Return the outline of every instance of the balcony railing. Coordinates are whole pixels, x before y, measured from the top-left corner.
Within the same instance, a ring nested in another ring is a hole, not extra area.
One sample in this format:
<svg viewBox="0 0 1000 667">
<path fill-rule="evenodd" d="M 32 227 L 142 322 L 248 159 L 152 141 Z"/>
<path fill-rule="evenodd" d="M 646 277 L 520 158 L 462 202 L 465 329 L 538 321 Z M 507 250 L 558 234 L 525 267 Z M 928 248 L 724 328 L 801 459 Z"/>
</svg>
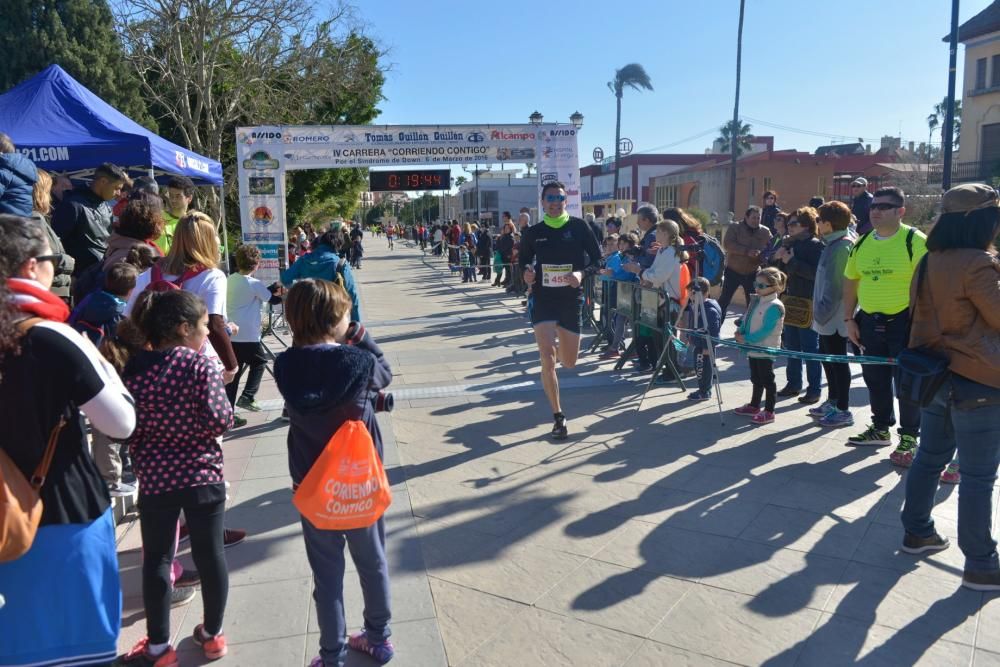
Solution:
<svg viewBox="0 0 1000 667">
<path fill-rule="evenodd" d="M 952 168 L 952 184 L 971 182 L 978 182 L 993 183 L 996 179 L 1000 179 L 1000 159 L 996 160 L 953 163 Z M 943 166 L 939 164 L 930 166 L 928 172 L 928 184 L 939 184 L 943 181 Z"/>
</svg>

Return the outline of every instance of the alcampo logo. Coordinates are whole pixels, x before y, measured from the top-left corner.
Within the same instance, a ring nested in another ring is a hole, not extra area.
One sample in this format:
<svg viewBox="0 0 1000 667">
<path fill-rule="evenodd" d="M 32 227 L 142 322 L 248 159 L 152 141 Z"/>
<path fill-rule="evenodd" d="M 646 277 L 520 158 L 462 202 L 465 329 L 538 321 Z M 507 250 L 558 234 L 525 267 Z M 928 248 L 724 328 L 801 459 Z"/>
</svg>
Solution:
<svg viewBox="0 0 1000 667">
<path fill-rule="evenodd" d="M 492 130 L 490 136 L 491 140 L 520 141 L 534 140 L 536 136 L 534 132 L 517 132 L 511 133 L 500 130 Z"/>
</svg>

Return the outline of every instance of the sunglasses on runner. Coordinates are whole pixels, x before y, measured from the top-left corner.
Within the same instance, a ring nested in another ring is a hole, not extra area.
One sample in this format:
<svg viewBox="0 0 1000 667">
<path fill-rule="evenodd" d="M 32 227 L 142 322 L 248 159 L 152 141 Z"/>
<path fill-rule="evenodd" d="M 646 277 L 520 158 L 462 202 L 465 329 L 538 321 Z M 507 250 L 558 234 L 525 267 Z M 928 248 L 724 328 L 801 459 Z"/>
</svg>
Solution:
<svg viewBox="0 0 1000 667">
<path fill-rule="evenodd" d="M 552 195 L 550 194 L 545 197 L 546 202 L 552 203 L 557 202 L 561 202 L 566 200 L 566 195 Z"/>
<path fill-rule="evenodd" d="M 871 204 L 870 208 L 876 210 L 883 211 L 887 211 L 895 209 L 900 208 L 900 206 L 892 203 L 878 203 L 874 204 Z"/>
</svg>

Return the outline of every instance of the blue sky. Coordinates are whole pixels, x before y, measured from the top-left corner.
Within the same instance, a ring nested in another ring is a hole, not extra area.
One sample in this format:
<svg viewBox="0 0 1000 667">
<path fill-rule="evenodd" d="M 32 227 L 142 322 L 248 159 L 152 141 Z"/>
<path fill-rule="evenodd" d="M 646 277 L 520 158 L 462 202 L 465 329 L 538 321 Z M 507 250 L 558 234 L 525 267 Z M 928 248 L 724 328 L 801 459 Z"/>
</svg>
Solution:
<svg viewBox="0 0 1000 667">
<path fill-rule="evenodd" d="M 585 124 L 580 141 L 581 164 L 586 164 L 595 145 L 612 151 L 616 103 L 606 84 L 616 69 L 634 61 L 644 65 L 652 80 L 654 92 L 625 91 L 621 134 L 632 139 L 637 152 L 702 152 L 718 134 L 717 128 L 732 116 L 738 0 L 660 0 L 554 3 L 508 0 L 489 2 L 367 0 L 359 3 L 359 16 L 387 52 L 386 61 L 390 65 L 379 124 L 520 123 L 536 108 L 550 121 L 566 121 L 575 109 L 584 114 Z M 775 135 L 777 148 L 813 151 L 819 145 L 862 138 L 876 146 L 884 133 L 919 142 L 928 140 L 926 117 L 947 92 L 948 45 L 940 39 L 949 31 L 950 0 L 747 0 L 744 36 L 741 115 L 757 135 Z M 988 6 L 990 0 L 963 0 L 959 20 L 964 21 Z M 960 44 L 957 92 L 961 92 L 963 48 Z M 759 121 L 807 132 L 776 129 Z"/>
</svg>

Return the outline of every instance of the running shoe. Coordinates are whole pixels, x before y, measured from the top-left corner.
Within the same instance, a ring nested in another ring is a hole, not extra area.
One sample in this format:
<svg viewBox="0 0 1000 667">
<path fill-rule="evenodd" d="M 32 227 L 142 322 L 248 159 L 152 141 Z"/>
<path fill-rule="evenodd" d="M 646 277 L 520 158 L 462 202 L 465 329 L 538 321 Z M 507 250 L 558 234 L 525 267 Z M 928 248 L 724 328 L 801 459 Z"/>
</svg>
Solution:
<svg viewBox="0 0 1000 667">
<path fill-rule="evenodd" d="M 179 586 L 175 585 L 170 592 L 170 603 L 171 607 L 177 607 L 189 603 L 194 597 L 196 593 L 196 588 L 193 586 Z"/>
<path fill-rule="evenodd" d="M 554 425 L 551 434 L 554 440 L 563 440 L 568 437 L 567 419 L 562 415 L 554 417 Z"/>
<path fill-rule="evenodd" d="M 233 419 L 232 428 L 240 428 L 246 426 L 248 422 L 245 418 L 234 414 Z"/>
<path fill-rule="evenodd" d="M 137 667 L 177 667 L 179 663 L 175 649 L 171 645 L 159 655 L 153 655 L 148 652 L 148 648 L 149 642 L 148 637 L 143 637 L 130 651 L 119 658 L 114 665 L 131 665 Z"/>
<path fill-rule="evenodd" d="M 802 391 L 801 387 L 799 388 L 795 388 L 787 385 L 781 389 L 777 392 L 777 397 L 791 397 L 798 396 Z"/>
<path fill-rule="evenodd" d="M 809 409 L 808 412 L 809 416 L 820 420 L 832 411 L 836 409 L 836 404 L 828 400 L 815 407 Z"/>
<path fill-rule="evenodd" d="M 959 464 L 960 463 L 955 462 L 948 464 L 948 465 L 941 475 L 940 480 L 941 484 L 958 484 L 961 478 Z"/>
<path fill-rule="evenodd" d="M 891 444 L 891 437 L 889 431 L 877 429 L 874 425 L 870 425 L 865 431 L 857 435 L 849 437 L 847 442 L 851 445 L 874 446 L 886 446 Z"/>
<path fill-rule="evenodd" d="M 703 401 L 707 401 L 711 399 L 711 392 L 702 392 L 701 390 L 697 390 L 688 395 L 688 399 L 694 401 L 700 402 Z"/>
<path fill-rule="evenodd" d="M 765 410 L 762 410 L 751 418 L 751 422 L 757 425 L 761 425 L 773 423 L 776 420 L 773 412 Z"/>
<path fill-rule="evenodd" d="M 114 484 L 108 484 L 109 495 L 112 497 L 124 497 L 133 495 L 136 491 L 136 486 L 132 484 L 126 483 L 124 481 L 120 481 Z"/>
<path fill-rule="evenodd" d="M 746 404 L 736 409 L 735 408 L 734 413 L 741 416 L 754 417 L 760 412 L 760 408 L 753 406 L 749 404 Z"/>
<path fill-rule="evenodd" d="M 899 444 L 895 450 L 890 454 L 889 458 L 892 464 L 896 466 L 906 468 L 910 467 L 917 449 L 917 441 L 915 437 L 907 435 L 901 435 Z"/>
<path fill-rule="evenodd" d="M 252 398 L 249 398 L 245 396 L 241 396 L 236 403 L 236 406 L 242 409 L 253 412 L 258 412 L 262 410 L 261 406 Z"/>
<path fill-rule="evenodd" d="M 820 426 L 837 428 L 839 427 L 854 426 L 854 421 L 851 412 L 847 410 L 839 410 L 835 408 L 817 422 Z"/>
<path fill-rule="evenodd" d="M 352 635 L 348 638 L 348 644 L 350 648 L 356 651 L 365 653 L 369 655 L 381 664 L 386 664 L 394 657 L 394 647 L 390 640 L 387 639 L 380 643 L 374 643 L 369 641 L 365 632 L 363 631 Z"/>
<path fill-rule="evenodd" d="M 226 655 L 228 651 L 227 644 L 224 634 L 220 633 L 214 636 L 209 636 L 205 633 L 203 624 L 198 624 L 193 632 L 192 638 L 194 642 L 200 646 L 203 650 L 205 657 L 210 660 L 216 660 Z"/>
</svg>

